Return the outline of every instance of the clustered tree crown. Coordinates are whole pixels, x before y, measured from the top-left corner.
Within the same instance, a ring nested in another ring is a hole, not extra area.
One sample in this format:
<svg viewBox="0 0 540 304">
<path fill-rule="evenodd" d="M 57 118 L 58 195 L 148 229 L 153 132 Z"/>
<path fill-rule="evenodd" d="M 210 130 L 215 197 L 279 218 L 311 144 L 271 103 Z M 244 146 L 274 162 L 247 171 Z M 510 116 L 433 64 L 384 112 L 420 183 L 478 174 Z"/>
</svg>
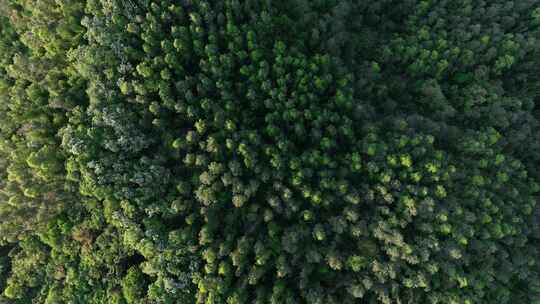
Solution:
<svg viewBox="0 0 540 304">
<path fill-rule="evenodd" d="M 350 1 L 346 0 L 218 0 L 5 0 L 0 7 L 0 303 L 90 303 L 279 304 L 428 303 L 432 304 L 535 303 L 540 300 L 540 111 L 540 3 L 536 0 L 405 0 Z"/>
</svg>

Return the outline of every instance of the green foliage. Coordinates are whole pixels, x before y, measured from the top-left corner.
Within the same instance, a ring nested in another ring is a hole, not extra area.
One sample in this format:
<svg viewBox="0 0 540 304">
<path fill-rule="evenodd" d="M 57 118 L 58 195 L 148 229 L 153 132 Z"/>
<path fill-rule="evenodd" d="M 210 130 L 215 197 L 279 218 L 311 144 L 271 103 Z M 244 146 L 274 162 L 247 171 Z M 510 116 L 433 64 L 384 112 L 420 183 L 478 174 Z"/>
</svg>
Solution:
<svg viewBox="0 0 540 304">
<path fill-rule="evenodd" d="M 64 127 L 70 115 L 69 111 L 77 104 L 84 104 L 85 98 L 83 80 L 76 74 L 66 61 L 66 52 L 82 42 L 82 28 L 76 24 L 83 8 L 80 3 L 73 2 L 62 5 L 53 1 L 40 1 L 34 2 L 24 1 L 14 2 L 9 2 L 6 12 L 10 15 L 1 17 L 1 40 L 0 93 L 2 100 L 0 137 L 1 141 L 0 150 L 2 181 L 0 185 L 2 200 L 0 207 L 0 215 L 3 219 L 0 228 L 1 242 L 12 242 L 41 226 L 64 208 L 64 204 L 78 201 L 76 185 L 65 181 L 64 165 L 65 152 L 59 147 L 58 131 Z M 49 27 L 44 20 L 55 26 Z"/>
<path fill-rule="evenodd" d="M 536 104 L 540 97 L 540 8 L 537 1 L 428 1 L 341 1 L 251 1 L 9 0 L 0 4 L 0 263 L 0 303 L 198 303 L 202 304 L 287 303 L 433 303 L 533 303 L 538 300 L 540 242 L 540 117 Z"/>
<path fill-rule="evenodd" d="M 138 303 L 139 300 L 144 297 L 144 293 L 145 289 L 144 284 L 144 278 L 142 272 L 137 268 L 130 268 L 122 281 L 122 288 L 124 297 L 128 303 Z"/>
</svg>

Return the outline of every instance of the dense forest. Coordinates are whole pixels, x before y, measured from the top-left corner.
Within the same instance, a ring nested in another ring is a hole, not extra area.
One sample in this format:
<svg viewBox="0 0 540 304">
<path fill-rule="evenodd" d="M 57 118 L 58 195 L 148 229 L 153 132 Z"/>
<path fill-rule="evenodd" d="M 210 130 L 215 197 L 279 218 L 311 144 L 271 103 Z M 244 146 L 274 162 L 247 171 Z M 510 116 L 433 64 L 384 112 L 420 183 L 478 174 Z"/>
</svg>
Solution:
<svg viewBox="0 0 540 304">
<path fill-rule="evenodd" d="M 0 0 L 0 304 L 132 304 L 136 303 L 225 304 L 540 304 L 540 21 L 540 0 Z"/>
</svg>

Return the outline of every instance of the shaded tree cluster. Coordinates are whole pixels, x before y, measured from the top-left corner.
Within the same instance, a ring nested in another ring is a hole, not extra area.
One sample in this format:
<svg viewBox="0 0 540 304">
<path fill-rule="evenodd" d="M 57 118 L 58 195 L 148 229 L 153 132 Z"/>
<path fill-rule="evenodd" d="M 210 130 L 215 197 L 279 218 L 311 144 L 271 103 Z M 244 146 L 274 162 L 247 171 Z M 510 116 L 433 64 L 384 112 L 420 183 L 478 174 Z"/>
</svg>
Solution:
<svg viewBox="0 0 540 304">
<path fill-rule="evenodd" d="M 433 304 L 532 303 L 540 300 L 540 209 L 537 203 L 540 193 L 540 68 L 540 3 L 536 0 L 510 1 L 445 0 L 314 1 L 164 0 L 9 0 L 0 6 L 0 288 L 0 303 L 169 303 L 232 304 L 429 303 Z"/>
</svg>

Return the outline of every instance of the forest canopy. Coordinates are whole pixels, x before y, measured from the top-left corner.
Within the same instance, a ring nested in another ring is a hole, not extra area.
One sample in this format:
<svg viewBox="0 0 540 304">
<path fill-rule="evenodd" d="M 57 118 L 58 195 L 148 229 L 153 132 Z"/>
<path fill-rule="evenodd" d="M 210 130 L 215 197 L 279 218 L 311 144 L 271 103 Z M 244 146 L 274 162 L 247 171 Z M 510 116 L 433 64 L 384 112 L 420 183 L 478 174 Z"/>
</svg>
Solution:
<svg viewBox="0 0 540 304">
<path fill-rule="evenodd" d="M 540 0 L 155 0 L 0 0 L 0 304 L 44 303 L 97 304 L 171 303 L 190 304 L 409 304 L 540 304 Z"/>
</svg>

